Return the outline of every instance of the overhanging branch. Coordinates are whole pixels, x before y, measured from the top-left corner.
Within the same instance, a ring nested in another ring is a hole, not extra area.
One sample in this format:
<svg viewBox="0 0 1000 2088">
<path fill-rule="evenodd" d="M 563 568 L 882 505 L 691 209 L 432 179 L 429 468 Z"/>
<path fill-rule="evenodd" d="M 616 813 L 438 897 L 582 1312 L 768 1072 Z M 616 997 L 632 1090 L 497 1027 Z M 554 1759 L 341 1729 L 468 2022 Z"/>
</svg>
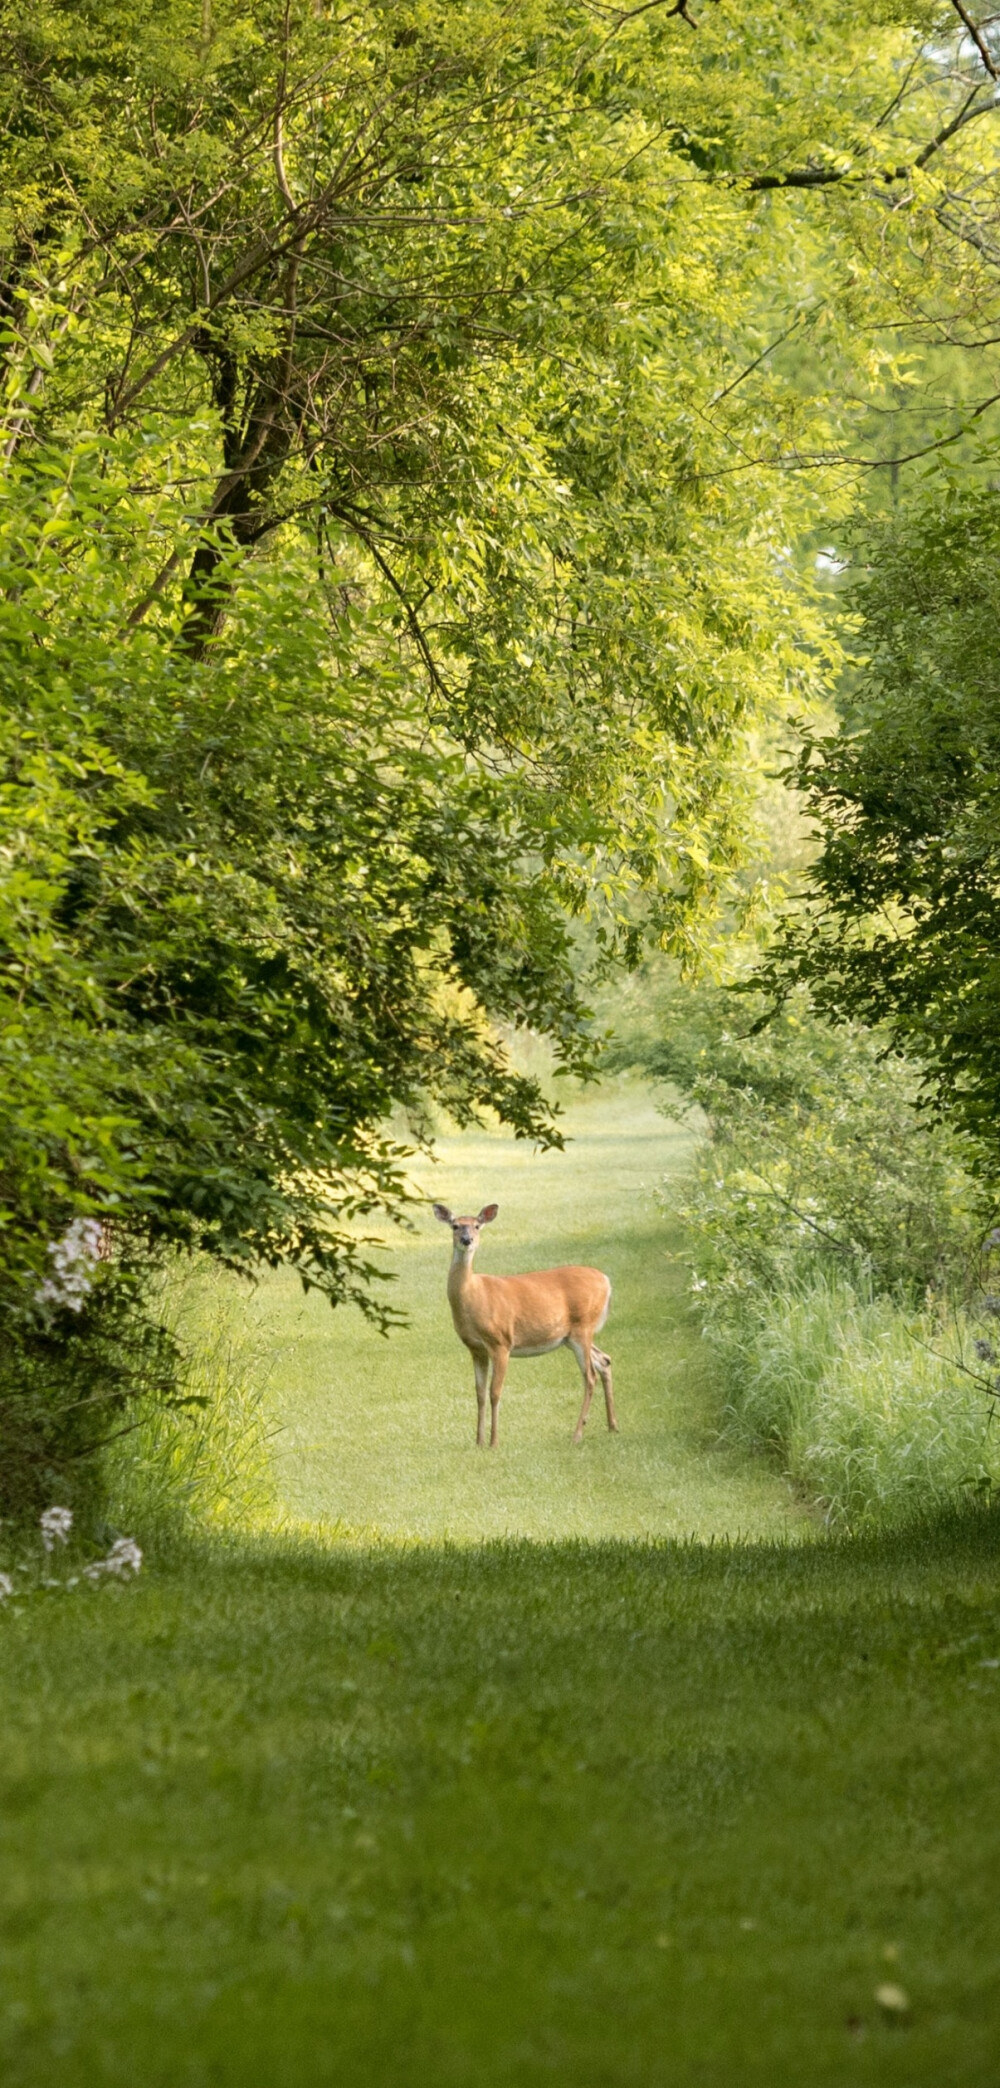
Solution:
<svg viewBox="0 0 1000 2088">
<path fill-rule="evenodd" d="M 1000 73 L 991 55 L 983 33 L 973 21 L 961 0 L 951 0 L 954 9 L 972 39 L 986 70 L 994 81 L 1000 80 Z"/>
</svg>

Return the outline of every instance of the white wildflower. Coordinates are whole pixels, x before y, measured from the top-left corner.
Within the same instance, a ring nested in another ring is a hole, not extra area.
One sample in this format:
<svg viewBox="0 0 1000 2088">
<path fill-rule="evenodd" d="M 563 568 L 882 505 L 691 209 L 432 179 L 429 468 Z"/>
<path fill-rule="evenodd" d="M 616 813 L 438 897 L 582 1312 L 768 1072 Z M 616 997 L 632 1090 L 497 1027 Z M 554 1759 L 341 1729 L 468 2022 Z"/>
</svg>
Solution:
<svg viewBox="0 0 1000 2088">
<path fill-rule="evenodd" d="M 14 1584 L 12 1576 L 4 1572 L 0 1572 L 0 1601 L 5 1601 L 15 1593 Z"/>
<path fill-rule="evenodd" d="M 141 1569 L 143 1556 L 141 1549 L 134 1539 L 125 1537 L 116 1540 L 110 1551 L 104 1558 L 94 1561 L 83 1569 L 85 1576 L 95 1583 L 106 1577 L 123 1579 L 131 1575 L 137 1575 Z"/>
<path fill-rule="evenodd" d="M 52 1506 L 42 1513 L 40 1520 L 43 1543 L 46 1553 L 51 1553 L 56 1543 L 66 1544 L 72 1526 L 73 1518 L 71 1509 L 58 1506 Z"/>
<path fill-rule="evenodd" d="M 707 1287 L 707 1279 L 703 1279 L 693 1275 L 691 1283 L 691 1288 L 692 1292 L 699 1292 L 703 1290 Z"/>
<path fill-rule="evenodd" d="M 60 1239 L 49 1244 L 48 1252 L 52 1265 L 52 1273 L 44 1279 L 35 1292 L 36 1302 L 52 1304 L 79 1313 L 92 1287 L 94 1266 L 101 1259 L 104 1246 L 104 1230 L 98 1219 L 81 1217 L 74 1220 Z"/>
</svg>

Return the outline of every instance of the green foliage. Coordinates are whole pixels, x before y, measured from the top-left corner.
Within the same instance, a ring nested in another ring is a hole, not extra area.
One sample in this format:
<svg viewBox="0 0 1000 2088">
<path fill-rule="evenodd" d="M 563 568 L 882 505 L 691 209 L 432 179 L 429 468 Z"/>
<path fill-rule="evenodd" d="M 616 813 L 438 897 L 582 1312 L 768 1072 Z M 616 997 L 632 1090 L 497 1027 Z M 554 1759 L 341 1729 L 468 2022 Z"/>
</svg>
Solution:
<svg viewBox="0 0 1000 2088">
<path fill-rule="evenodd" d="M 885 1023 L 896 1044 L 926 1065 L 936 1098 L 975 1137 L 985 1175 L 995 1184 L 1000 1163 L 1000 1077 L 996 1049 L 1000 1004 L 998 878 L 1000 871 L 1000 727 L 997 714 L 1000 506 L 995 489 L 964 488 L 937 474 L 921 496 L 864 537 L 854 599 L 861 621 L 862 671 L 840 736 L 806 741 L 798 777 L 818 823 L 823 844 L 806 880 L 806 897 L 770 967 L 770 983 L 781 991 L 789 979 L 806 980 L 819 1005 L 831 1014 Z"/>
<path fill-rule="evenodd" d="M 484 1010 L 546 1025 L 573 1064 L 579 1018 L 564 921 L 551 881 L 530 864 L 535 833 L 506 780 L 472 768 L 428 723 L 391 670 L 367 659 L 358 618 L 339 648 L 293 560 L 251 576 L 236 597 L 226 636 L 203 661 L 175 651 L 155 632 L 123 633 L 117 564 L 93 548 L 108 506 L 105 445 L 82 444 L 71 474 L 31 505 L 19 481 L 7 499 L 7 608 L 0 611 L 0 669 L 8 701 L 5 1014 L 7 1198 L 2 1267 L 14 1287 L 42 1277 L 48 1242 L 78 1211 L 115 1215 L 150 1239 L 206 1248 L 230 1264 L 286 1258 L 337 1297 L 367 1274 L 363 1250 L 342 1222 L 400 1194 L 395 1151 L 378 1130 L 393 1109 L 437 1097 L 458 1117 L 490 1104 L 527 1132 L 546 1136 L 545 1114 L 534 1086 L 509 1069 L 484 1024 Z M 57 551 L 47 541 L 53 509 L 66 523 Z"/>
<path fill-rule="evenodd" d="M 55 1501 L 69 1507 L 85 1529 L 101 1518 L 107 1504 L 100 1452 L 133 1426 L 131 1416 L 137 1402 L 171 1411 L 184 1404 L 176 1340 L 151 1309 L 152 1271 L 132 1250 L 111 1267 L 99 1266 L 82 1301 L 72 1306 L 47 1304 L 9 1314 L 0 1361 L 0 1516 L 9 1524 L 24 1526 Z"/>
<path fill-rule="evenodd" d="M 683 1213 L 711 1319 L 725 1320 L 761 1291 L 777 1295 L 820 1272 L 919 1303 L 928 1287 L 962 1293 L 973 1280 L 977 1209 L 964 1142 L 916 1109 L 920 1073 L 888 1047 L 886 1037 L 855 1023 L 836 1030 L 812 1013 L 802 992 L 790 997 L 767 1027 L 754 1027 L 763 1010 L 760 995 L 706 985 L 693 991 L 673 984 L 654 1005 L 655 1032 L 618 1049 L 681 1092 L 680 1112 L 696 1106 L 703 1114 L 708 1135 Z"/>
<path fill-rule="evenodd" d="M 612 22 L 588 6 L 306 4 L 84 8 L 47 0 L 29 18 L 0 10 L 7 62 L 0 79 L 0 338 L 5 479 L 0 515 L 0 1306 L 30 1344 L 52 1254 L 80 1222 L 99 1220 L 119 1257 L 179 1245 L 244 1270 L 285 1260 L 333 1300 L 370 1298 L 374 1268 L 358 1223 L 405 1206 L 400 1151 L 382 1127 L 400 1113 L 419 1131 L 437 1105 L 462 1122 L 491 1109 L 526 1137 L 558 1139 L 551 1108 L 495 1041 L 500 1020 L 542 1032 L 564 1069 L 587 1070 L 592 1050 L 570 928 L 582 917 L 600 954 L 633 962 L 646 936 L 690 963 L 734 884 L 752 800 L 745 746 L 753 720 L 828 686 L 839 648 L 788 547 L 851 503 L 850 474 L 820 495 L 798 466 L 843 444 L 857 417 L 850 387 L 881 397 L 900 360 L 871 345 L 954 230 L 943 201 L 971 164 L 981 93 L 933 6 L 887 7 L 864 24 L 839 0 L 814 20 L 721 0 L 698 23 L 655 8 Z M 869 299 L 857 287 L 874 240 L 883 259 Z"/>
<path fill-rule="evenodd" d="M 960 1500 L 964 1489 L 988 1494 L 1000 1479 L 1000 1443 L 988 1376 L 977 1363 L 974 1324 L 962 1316 L 913 1310 L 816 1271 L 810 1279 L 776 1293 L 762 1289 L 745 1300 L 739 1319 L 711 1318 L 712 1344 L 725 1373 L 728 1425 L 736 1438 L 775 1453 L 805 1498 L 817 1504 L 832 1527 L 856 1528 L 929 1515 Z"/>
<path fill-rule="evenodd" d="M 679 1208 L 697 1316 L 721 1372 L 729 1433 L 777 1456 L 805 1498 L 821 1506 L 829 1522 L 846 1526 L 931 1512 L 969 1485 L 990 1484 L 1000 1473 L 990 1428 L 995 1398 L 993 1343 L 978 1322 L 982 1216 L 966 1141 L 918 1107 L 920 1072 L 890 1048 L 886 1035 L 855 1023 L 833 1028 L 814 1013 L 801 989 L 787 998 L 765 1028 L 753 1026 L 765 1011 L 756 992 L 670 986 L 649 1004 L 619 1051 L 680 1091 L 668 1114 L 700 1113 L 705 1133 Z"/>
</svg>

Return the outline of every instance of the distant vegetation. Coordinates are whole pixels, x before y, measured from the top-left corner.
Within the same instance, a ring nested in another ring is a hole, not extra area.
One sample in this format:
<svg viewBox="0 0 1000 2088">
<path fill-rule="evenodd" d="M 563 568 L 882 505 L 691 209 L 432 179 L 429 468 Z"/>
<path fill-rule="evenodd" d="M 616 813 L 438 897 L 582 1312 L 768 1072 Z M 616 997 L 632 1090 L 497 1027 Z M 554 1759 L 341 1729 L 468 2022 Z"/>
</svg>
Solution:
<svg viewBox="0 0 1000 2088">
<path fill-rule="evenodd" d="M 694 1309 L 721 1367 L 729 1428 L 738 1438 L 778 1456 L 799 1487 L 837 1525 L 892 1520 L 989 1490 L 1000 1475 L 1000 1429 L 992 1426 L 998 1392 L 1000 1255 L 990 1242 L 990 1205 L 974 1168 L 981 1155 L 976 1143 L 921 1104 L 921 1069 L 893 1050 L 889 1034 L 854 1023 L 833 1027 L 814 1013 L 800 988 L 771 1016 L 760 989 L 686 988 L 672 977 L 657 987 L 654 977 L 633 996 L 632 1015 L 614 1052 L 617 1062 L 641 1065 L 668 1086 L 663 1107 L 681 1118 L 698 1113 L 705 1131 L 685 1196 L 672 1181 L 667 1204 L 684 1222 Z"/>
</svg>

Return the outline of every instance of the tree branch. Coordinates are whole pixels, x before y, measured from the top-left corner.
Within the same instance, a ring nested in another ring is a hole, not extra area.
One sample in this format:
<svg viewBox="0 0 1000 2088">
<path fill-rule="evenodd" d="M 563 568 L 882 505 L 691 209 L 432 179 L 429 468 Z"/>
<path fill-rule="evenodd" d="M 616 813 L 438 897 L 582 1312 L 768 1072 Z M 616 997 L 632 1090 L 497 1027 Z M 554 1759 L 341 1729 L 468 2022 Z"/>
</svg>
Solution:
<svg viewBox="0 0 1000 2088">
<path fill-rule="evenodd" d="M 871 178 L 888 185 L 907 179 L 914 171 L 922 169 L 939 150 L 962 129 L 981 115 L 996 110 L 997 100 L 991 95 L 987 100 L 975 102 L 981 90 L 978 86 L 968 98 L 957 115 L 937 132 L 910 162 L 877 170 L 870 176 L 852 164 L 842 168 L 807 167 L 778 174 L 766 174 L 750 177 L 745 184 L 749 190 L 758 192 L 788 188 L 812 188 Z"/>
<path fill-rule="evenodd" d="M 952 0 L 953 7 L 973 41 L 986 70 L 993 80 L 1000 81 L 1000 71 L 993 60 L 982 32 L 972 20 L 961 0 Z"/>
</svg>

